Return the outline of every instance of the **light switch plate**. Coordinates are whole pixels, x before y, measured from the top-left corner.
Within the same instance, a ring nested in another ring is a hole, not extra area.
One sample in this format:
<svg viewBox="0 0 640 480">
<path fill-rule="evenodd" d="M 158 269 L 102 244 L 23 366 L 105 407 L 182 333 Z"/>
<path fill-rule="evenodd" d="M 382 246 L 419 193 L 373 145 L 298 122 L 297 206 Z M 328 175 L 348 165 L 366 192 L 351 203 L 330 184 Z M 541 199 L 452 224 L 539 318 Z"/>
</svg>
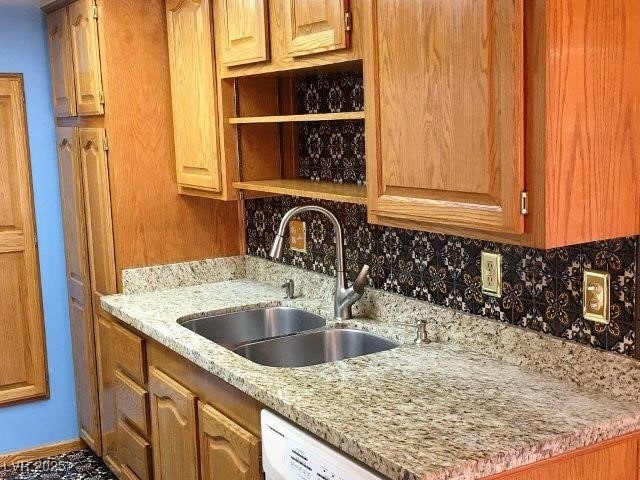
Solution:
<svg viewBox="0 0 640 480">
<path fill-rule="evenodd" d="M 584 273 L 583 284 L 583 314 L 584 318 L 598 323 L 610 324 L 610 273 L 585 269 Z"/>
<path fill-rule="evenodd" d="M 498 253 L 487 251 L 482 251 L 481 256 L 481 270 L 482 292 L 487 295 L 497 297 L 501 297 L 502 293 L 502 255 Z"/>
<path fill-rule="evenodd" d="M 306 224 L 304 221 L 298 220 L 291 220 L 289 224 L 290 245 L 290 249 L 298 252 L 307 253 L 307 247 Z"/>
</svg>

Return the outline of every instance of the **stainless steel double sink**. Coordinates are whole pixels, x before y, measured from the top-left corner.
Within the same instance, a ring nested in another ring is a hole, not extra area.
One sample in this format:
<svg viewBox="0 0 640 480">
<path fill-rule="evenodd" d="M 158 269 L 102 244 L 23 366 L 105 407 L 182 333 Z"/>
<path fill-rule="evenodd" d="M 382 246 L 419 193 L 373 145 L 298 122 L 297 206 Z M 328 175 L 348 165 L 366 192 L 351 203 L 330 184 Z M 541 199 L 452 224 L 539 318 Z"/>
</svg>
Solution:
<svg viewBox="0 0 640 480">
<path fill-rule="evenodd" d="M 399 343 L 365 331 L 350 329 L 324 329 L 326 321 L 323 317 L 300 309 L 288 307 L 271 307 L 191 319 L 181 322 L 182 326 L 258 364 L 275 367 L 300 367 L 321 364 L 360 356 L 392 349 L 398 347 Z"/>
</svg>

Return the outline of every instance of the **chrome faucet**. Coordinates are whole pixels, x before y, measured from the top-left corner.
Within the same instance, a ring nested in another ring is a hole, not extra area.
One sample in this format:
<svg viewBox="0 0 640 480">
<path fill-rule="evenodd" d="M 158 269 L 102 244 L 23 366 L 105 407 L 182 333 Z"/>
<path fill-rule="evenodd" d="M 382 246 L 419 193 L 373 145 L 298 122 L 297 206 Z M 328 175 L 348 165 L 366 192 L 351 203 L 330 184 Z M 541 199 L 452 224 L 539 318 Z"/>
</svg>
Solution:
<svg viewBox="0 0 640 480">
<path fill-rule="evenodd" d="M 286 229 L 290 220 L 301 213 L 309 211 L 315 211 L 323 214 L 328 217 L 334 227 L 336 247 L 336 287 L 334 301 L 334 316 L 336 320 L 343 320 L 352 318 L 351 306 L 362 297 L 366 283 L 369 269 L 369 265 L 364 265 L 357 277 L 352 286 L 347 288 L 347 282 L 345 268 L 343 237 L 342 228 L 337 218 L 331 211 L 319 206 L 310 205 L 308 206 L 301 206 L 293 208 L 284 215 L 281 222 L 273 244 L 269 254 L 272 258 L 277 259 L 282 257 L 284 245 L 284 237 Z"/>
</svg>

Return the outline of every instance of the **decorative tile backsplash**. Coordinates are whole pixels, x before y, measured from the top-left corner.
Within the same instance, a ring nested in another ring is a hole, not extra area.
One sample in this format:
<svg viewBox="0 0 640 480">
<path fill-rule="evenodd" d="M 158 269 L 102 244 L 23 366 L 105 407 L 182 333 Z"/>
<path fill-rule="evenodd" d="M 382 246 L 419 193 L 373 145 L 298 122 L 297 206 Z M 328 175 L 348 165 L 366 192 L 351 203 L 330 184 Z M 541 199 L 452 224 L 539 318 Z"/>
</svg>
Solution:
<svg viewBox="0 0 640 480">
<path fill-rule="evenodd" d="M 631 356 L 635 355 L 635 316 L 636 256 L 637 242 L 635 238 L 623 238 L 557 249 L 544 250 L 367 224 L 365 206 L 288 197 L 273 197 L 247 201 L 246 214 L 248 254 L 266 258 L 283 214 L 293 206 L 315 203 L 333 211 L 339 218 L 345 231 L 346 246 L 345 253 L 349 278 L 353 280 L 363 263 L 370 264 L 370 286 L 505 322 Z M 287 264 L 331 275 L 335 275 L 335 250 L 333 228 L 325 217 L 313 211 L 301 216 L 307 222 L 308 254 L 285 250 L 282 262 Z M 611 272 L 612 290 L 611 323 L 606 326 L 582 319 L 582 278 L 584 267 Z M 480 275 L 480 252 L 484 249 L 500 252 L 503 256 L 503 294 L 500 299 L 482 295 Z"/>
<path fill-rule="evenodd" d="M 624 238 L 544 251 L 537 249 L 367 224 L 366 207 L 352 204 L 316 201 L 291 197 L 274 197 L 246 201 L 247 253 L 266 258 L 282 216 L 287 210 L 297 205 L 315 203 L 326 207 L 338 216 L 345 230 L 347 271 L 352 281 L 363 264 L 370 264 L 370 286 L 483 316 L 630 356 L 635 356 L 636 263 L 638 243 L 636 238 Z M 299 133 L 301 177 L 325 180 L 365 183 L 364 122 L 345 122 L 317 122 L 302 124 Z M 362 110 L 364 105 L 362 77 L 359 71 L 302 77 L 297 83 L 298 109 L 299 113 L 317 113 Z M 308 255 L 286 249 L 282 261 L 287 264 L 331 275 L 335 274 L 335 247 L 332 227 L 326 218 L 317 213 L 309 213 L 302 216 L 307 223 Z M 612 290 L 611 321 L 607 326 L 582 319 L 582 276 L 585 268 L 608 271 L 611 275 Z M 482 295 L 480 274 L 480 253 L 484 248 L 503 254 L 503 294 L 500 299 Z"/>
<path fill-rule="evenodd" d="M 315 180 L 362 184 L 366 183 L 364 147 L 364 122 L 360 120 L 353 121 L 339 121 L 307 122 L 300 125 L 299 134 L 300 144 L 299 149 L 300 177 Z M 364 96 L 362 75 L 358 72 L 343 72 L 334 74 L 313 75 L 298 79 L 296 87 L 298 113 L 331 113 L 353 111 L 362 111 L 364 107 Z"/>
</svg>

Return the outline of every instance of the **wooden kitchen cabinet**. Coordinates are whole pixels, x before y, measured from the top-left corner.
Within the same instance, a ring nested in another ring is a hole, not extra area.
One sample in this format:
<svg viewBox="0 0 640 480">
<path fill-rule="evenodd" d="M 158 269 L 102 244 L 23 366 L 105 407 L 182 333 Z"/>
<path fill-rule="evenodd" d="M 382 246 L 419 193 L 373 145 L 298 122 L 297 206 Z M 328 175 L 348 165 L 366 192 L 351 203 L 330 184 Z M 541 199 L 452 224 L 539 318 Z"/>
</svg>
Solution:
<svg viewBox="0 0 640 480">
<path fill-rule="evenodd" d="M 349 9 L 349 0 L 284 0 L 284 31 L 285 47 L 288 54 L 295 57 L 342 49 L 349 47 L 351 30 L 351 13 Z"/>
<path fill-rule="evenodd" d="M 373 0 L 372 4 L 371 49 L 365 64 L 367 91 L 367 171 L 369 190 L 369 213 L 374 222 L 389 218 L 422 221 L 427 225 L 451 225 L 465 228 L 521 234 L 524 222 L 520 209 L 520 196 L 524 189 L 523 144 L 523 1 L 486 0 L 472 3 L 425 1 L 394 2 L 389 0 Z"/>
<path fill-rule="evenodd" d="M 67 281 L 69 296 L 69 311 L 70 315 L 78 416 L 80 436 L 92 450 L 101 454 L 100 414 L 99 410 L 94 325 L 85 216 L 83 180 L 80 161 L 78 131 L 76 127 L 57 127 L 56 134 L 63 220 L 66 251 Z"/>
<path fill-rule="evenodd" d="M 570 453 L 556 457 L 511 471 L 489 477 L 485 480 L 638 480 L 638 460 L 639 448 L 638 433 L 608 441 Z"/>
<path fill-rule="evenodd" d="M 260 464 L 261 452 L 260 440 L 211 406 L 199 402 L 198 409 L 199 417 L 200 452 L 201 462 L 201 480 L 261 480 L 261 468 Z"/>
<path fill-rule="evenodd" d="M 640 161 L 632 146 L 640 131 L 640 110 L 636 108 L 640 94 L 640 51 L 633 46 L 640 43 L 640 4 L 632 0 L 585 2 L 579 0 L 450 2 L 373 0 L 367 3 L 365 25 L 367 46 L 364 64 L 366 115 L 366 147 L 369 221 L 373 223 L 549 248 L 640 233 L 637 205 L 640 198 Z"/>
<path fill-rule="evenodd" d="M 149 372 L 149 385 L 154 472 L 154 479 L 159 480 L 198 480 L 198 462 L 196 404 L 196 398 L 193 393 L 155 367 L 150 367 Z"/>
<path fill-rule="evenodd" d="M 221 192 L 220 161 L 217 126 L 217 100 L 214 71 L 214 63 L 212 42 L 211 7 L 209 0 L 167 0 L 166 6 L 173 114 L 173 121 L 178 188 L 181 193 L 215 196 Z"/>
<path fill-rule="evenodd" d="M 221 18 L 215 23 L 217 27 L 222 29 L 221 36 L 223 40 L 221 43 L 220 60 L 224 65 L 229 67 L 265 61 L 269 59 L 268 22 L 268 6 L 266 0 L 230 0 L 221 2 L 215 2 L 217 11 Z"/>
<path fill-rule="evenodd" d="M 73 61 L 71 46 L 70 27 L 67 8 L 62 8 L 46 16 L 49 50 L 49 58 L 50 66 L 54 115 L 58 117 L 71 117 L 76 115 L 76 103 Z"/>
<path fill-rule="evenodd" d="M 77 0 L 67 7 L 70 25 L 71 46 L 73 58 L 77 111 L 78 115 L 102 115 L 104 111 L 104 96 L 100 58 L 100 50 L 98 34 L 98 8 L 94 0 Z"/>
</svg>

